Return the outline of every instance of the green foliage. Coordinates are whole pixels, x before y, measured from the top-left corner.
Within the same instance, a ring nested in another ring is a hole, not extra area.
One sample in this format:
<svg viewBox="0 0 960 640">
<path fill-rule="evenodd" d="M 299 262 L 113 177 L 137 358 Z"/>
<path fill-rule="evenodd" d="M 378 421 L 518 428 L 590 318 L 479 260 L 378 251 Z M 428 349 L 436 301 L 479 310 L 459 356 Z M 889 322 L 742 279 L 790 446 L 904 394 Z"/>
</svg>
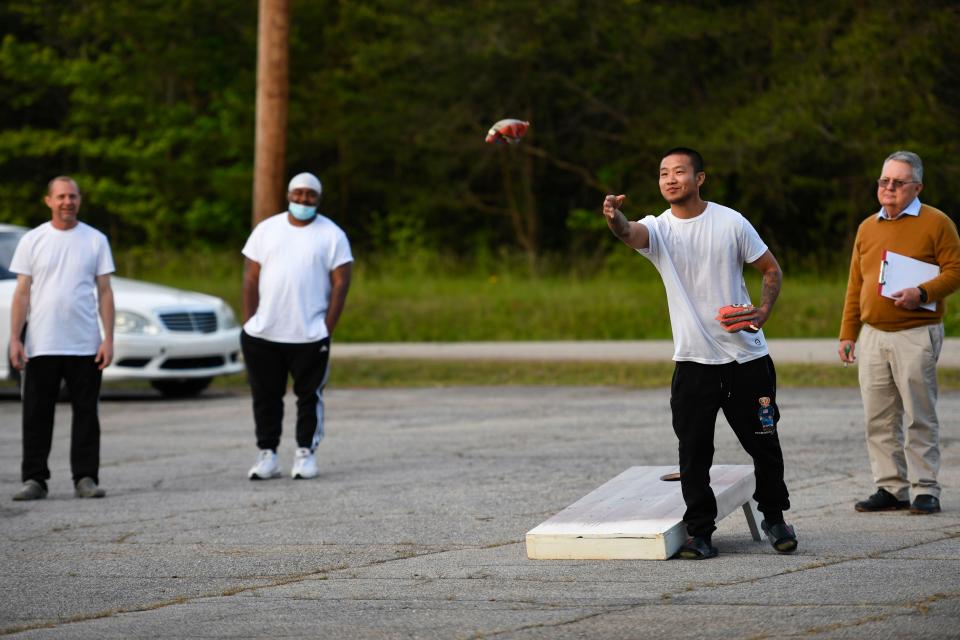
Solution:
<svg viewBox="0 0 960 640">
<path fill-rule="evenodd" d="M 654 180 L 660 152 L 679 143 L 701 149 L 708 163 L 704 196 L 736 208 L 750 218 L 782 261 L 825 270 L 845 265 L 856 224 L 877 206 L 873 182 L 884 156 L 900 147 L 915 150 L 927 161 L 925 200 L 951 213 L 960 211 L 958 148 L 960 137 L 959 9 L 955 2 L 751 1 L 725 3 L 605 0 L 596 1 L 436 3 L 425 0 L 293 0 L 287 173 L 308 169 L 320 174 L 326 185 L 323 210 L 345 228 L 361 256 L 406 252 L 414 264 L 435 251 L 482 258 L 520 250 L 532 274 L 554 255 L 577 256 L 589 271 L 615 258 L 615 242 L 590 220 L 608 191 L 629 194 L 627 213 L 635 218 L 665 209 Z M 0 7 L 0 220 L 33 224 L 47 217 L 39 199 L 48 178 L 65 172 L 77 177 L 85 196 L 85 219 L 108 232 L 116 247 L 240 246 L 249 228 L 256 58 L 256 3 L 207 0 L 11 0 Z M 492 148 L 482 142 L 488 126 L 504 116 L 531 120 L 530 135 L 518 146 Z"/>
<path fill-rule="evenodd" d="M 250 171 L 249 160 L 250 100 L 254 79 L 249 63 L 255 42 L 252 26 L 255 17 L 244 3 L 228 3 L 218 7 L 200 0 L 183 0 L 176 2 L 59 2 L 13 3 L 0 9 L 0 23 L 15 26 L 0 41 L 0 112 L 4 126 L 0 134 L 0 218 L 33 225 L 50 215 L 39 204 L 47 179 L 59 173 L 69 173 L 77 179 L 85 196 L 83 217 L 109 232 L 115 245 L 175 245 L 203 239 L 213 242 L 240 237 L 248 225 Z"/>
</svg>

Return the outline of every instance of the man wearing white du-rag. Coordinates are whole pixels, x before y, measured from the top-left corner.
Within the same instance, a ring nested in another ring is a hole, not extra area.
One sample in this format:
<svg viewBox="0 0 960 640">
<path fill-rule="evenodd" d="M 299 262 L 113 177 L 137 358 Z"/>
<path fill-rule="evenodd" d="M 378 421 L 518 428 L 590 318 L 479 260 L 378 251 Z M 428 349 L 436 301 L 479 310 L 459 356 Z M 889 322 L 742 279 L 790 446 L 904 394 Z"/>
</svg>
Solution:
<svg viewBox="0 0 960 640">
<path fill-rule="evenodd" d="M 312 173 L 299 173 L 288 185 L 288 210 L 265 219 L 255 227 L 242 250 L 245 260 L 243 291 L 243 328 L 241 342 L 251 388 L 258 456 L 247 476 L 252 480 L 272 479 L 281 475 L 277 452 L 281 439 L 285 393 L 289 374 L 293 379 L 293 390 L 297 398 L 296 447 L 290 476 L 295 479 L 315 478 L 319 473 L 315 452 L 324 435 L 324 412 L 323 393 L 328 374 L 331 337 L 343 310 L 350 284 L 353 258 L 347 236 L 337 224 L 316 211 L 323 191 L 320 180 Z"/>
</svg>

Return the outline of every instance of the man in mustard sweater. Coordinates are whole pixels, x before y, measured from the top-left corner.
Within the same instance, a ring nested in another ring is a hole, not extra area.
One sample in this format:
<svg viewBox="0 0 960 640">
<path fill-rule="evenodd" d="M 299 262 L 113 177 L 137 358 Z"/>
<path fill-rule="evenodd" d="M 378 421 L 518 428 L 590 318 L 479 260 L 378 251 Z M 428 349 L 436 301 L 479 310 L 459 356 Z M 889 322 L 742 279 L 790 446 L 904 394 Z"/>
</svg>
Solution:
<svg viewBox="0 0 960 640">
<path fill-rule="evenodd" d="M 844 362 L 854 362 L 859 347 L 859 379 L 865 414 L 867 447 L 877 492 L 854 506 L 857 511 L 866 512 L 908 509 L 914 514 L 939 513 L 939 425 L 936 411 L 937 389 L 936 367 L 943 341 L 944 299 L 960 286 L 960 238 L 953 222 L 942 212 L 919 201 L 923 170 L 921 158 L 912 152 L 898 151 L 886 158 L 878 183 L 878 198 L 882 209 L 861 222 L 854 244 L 840 333 L 839 357 Z M 883 251 L 890 251 L 941 267 L 938 277 L 892 293 L 892 299 L 877 293 Z M 929 302 L 936 303 L 934 312 L 919 306 Z"/>
</svg>

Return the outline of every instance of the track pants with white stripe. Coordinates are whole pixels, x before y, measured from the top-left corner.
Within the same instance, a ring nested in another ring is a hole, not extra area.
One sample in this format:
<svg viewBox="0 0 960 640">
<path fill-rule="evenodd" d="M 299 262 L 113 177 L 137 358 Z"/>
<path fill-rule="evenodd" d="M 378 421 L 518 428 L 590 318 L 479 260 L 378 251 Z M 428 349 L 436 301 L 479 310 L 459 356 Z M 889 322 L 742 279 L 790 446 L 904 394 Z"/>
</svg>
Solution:
<svg viewBox="0 0 960 640">
<path fill-rule="evenodd" d="M 293 391 L 297 398 L 296 440 L 298 448 L 316 449 L 324 435 L 324 411 L 323 392 L 327 379 L 329 367 L 330 339 L 307 343 L 278 343 L 254 337 L 242 331 L 241 343 L 252 394 L 256 438 L 258 448 L 276 451 L 280 443 L 284 409 L 283 399 L 286 392 L 288 376 L 293 378 Z"/>
</svg>

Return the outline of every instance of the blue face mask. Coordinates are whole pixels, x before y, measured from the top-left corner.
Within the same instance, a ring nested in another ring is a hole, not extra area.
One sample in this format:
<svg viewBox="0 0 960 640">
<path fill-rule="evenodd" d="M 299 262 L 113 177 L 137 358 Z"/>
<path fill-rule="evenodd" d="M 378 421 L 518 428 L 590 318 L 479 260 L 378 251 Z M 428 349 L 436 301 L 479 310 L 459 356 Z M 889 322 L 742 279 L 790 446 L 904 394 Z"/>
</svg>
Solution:
<svg viewBox="0 0 960 640">
<path fill-rule="evenodd" d="M 288 209 L 290 214 L 299 221 L 308 221 L 315 218 L 317 206 L 309 206 L 291 202 Z"/>
</svg>

